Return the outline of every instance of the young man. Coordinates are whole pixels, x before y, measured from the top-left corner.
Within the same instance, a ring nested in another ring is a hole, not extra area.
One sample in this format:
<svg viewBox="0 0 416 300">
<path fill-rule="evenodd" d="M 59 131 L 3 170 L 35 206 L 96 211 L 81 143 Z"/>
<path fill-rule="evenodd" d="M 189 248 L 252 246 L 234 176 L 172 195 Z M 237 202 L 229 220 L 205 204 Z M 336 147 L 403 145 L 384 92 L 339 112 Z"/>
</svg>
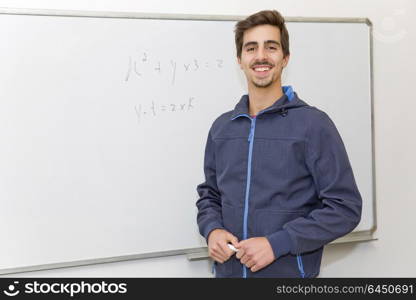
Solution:
<svg viewBox="0 0 416 300">
<path fill-rule="evenodd" d="M 217 277 L 316 277 L 319 273 L 324 245 L 352 231 L 360 221 L 362 204 L 345 148 L 336 127 L 326 113 L 302 101 L 290 86 L 281 87 L 281 74 L 289 59 L 289 38 L 283 17 L 276 11 L 261 11 L 237 23 L 235 33 L 238 62 L 247 79 L 249 95 L 243 95 L 234 110 L 224 113 L 214 121 L 209 132 L 205 152 L 204 171 L 206 180 L 197 187 L 199 198 L 196 204 L 198 208 L 197 220 L 200 232 L 207 240 L 210 256 L 215 260 L 214 265 Z M 232 251 L 228 244 L 233 245 L 238 251 Z"/>
</svg>

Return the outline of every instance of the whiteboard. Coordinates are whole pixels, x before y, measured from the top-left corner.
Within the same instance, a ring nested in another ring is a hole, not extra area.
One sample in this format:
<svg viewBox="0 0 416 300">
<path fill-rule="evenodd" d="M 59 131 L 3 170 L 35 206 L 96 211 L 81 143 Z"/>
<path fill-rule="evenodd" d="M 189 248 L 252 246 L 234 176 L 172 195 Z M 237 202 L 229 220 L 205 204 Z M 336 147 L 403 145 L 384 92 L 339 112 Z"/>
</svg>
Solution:
<svg viewBox="0 0 416 300">
<path fill-rule="evenodd" d="M 75 262 L 145 256 L 192 252 L 206 246 L 204 239 L 199 235 L 196 220 L 196 186 L 203 181 L 203 157 L 207 133 L 214 119 L 224 112 L 232 109 L 246 91 L 245 78 L 237 64 L 233 28 L 239 17 L 168 15 L 153 16 L 134 14 L 2 10 L 0 16 L 0 83 L 0 202 L 0 235 L 3 241 L 0 251 L 0 268 L 3 272 Z M 365 21 L 288 19 L 291 47 L 291 58 L 283 78 L 284 84 L 291 84 L 302 100 L 327 112 L 334 121 L 344 141 L 363 200 L 363 217 L 355 233 L 375 229 L 374 208 L 371 52 L 371 26 Z"/>
</svg>

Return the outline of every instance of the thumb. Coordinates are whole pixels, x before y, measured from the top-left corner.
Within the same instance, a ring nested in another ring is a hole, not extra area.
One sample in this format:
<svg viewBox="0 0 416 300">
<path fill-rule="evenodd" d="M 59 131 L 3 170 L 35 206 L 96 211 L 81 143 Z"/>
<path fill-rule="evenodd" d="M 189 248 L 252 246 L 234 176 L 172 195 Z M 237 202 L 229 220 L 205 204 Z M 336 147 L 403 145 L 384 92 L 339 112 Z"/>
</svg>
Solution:
<svg viewBox="0 0 416 300">
<path fill-rule="evenodd" d="M 241 248 L 243 245 L 245 241 L 246 240 L 242 240 L 237 243 L 233 245 L 237 248 Z"/>
<path fill-rule="evenodd" d="M 236 237 L 231 234 L 230 233 L 229 240 L 233 245 L 234 246 L 236 247 L 238 245 L 238 241 L 237 237 Z"/>
</svg>

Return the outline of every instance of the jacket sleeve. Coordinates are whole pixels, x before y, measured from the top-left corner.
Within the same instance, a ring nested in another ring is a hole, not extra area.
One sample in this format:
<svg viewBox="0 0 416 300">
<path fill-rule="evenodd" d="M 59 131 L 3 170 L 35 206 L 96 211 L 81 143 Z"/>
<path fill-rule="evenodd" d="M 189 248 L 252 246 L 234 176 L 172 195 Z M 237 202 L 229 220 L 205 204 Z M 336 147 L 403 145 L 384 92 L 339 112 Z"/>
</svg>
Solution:
<svg viewBox="0 0 416 300">
<path fill-rule="evenodd" d="M 204 164 L 205 181 L 197 186 L 197 190 L 199 197 L 196 203 L 198 209 L 197 218 L 200 233 L 207 240 L 210 232 L 215 229 L 224 229 L 222 219 L 222 209 L 220 192 L 218 190 L 216 176 L 215 152 L 214 143 L 212 139 L 211 130 L 208 135 L 205 151 Z"/>
<path fill-rule="evenodd" d="M 306 142 L 305 161 L 313 180 L 318 197 L 321 202 L 321 207 L 310 212 L 307 216 L 297 218 L 285 224 L 282 230 L 267 236 L 273 249 L 276 258 L 288 253 L 299 254 L 315 250 L 336 239 L 350 232 L 357 226 L 361 219 L 362 201 L 360 193 L 357 187 L 345 147 L 335 125 L 326 113 L 321 112 L 318 120 L 309 125 L 309 131 Z"/>
</svg>

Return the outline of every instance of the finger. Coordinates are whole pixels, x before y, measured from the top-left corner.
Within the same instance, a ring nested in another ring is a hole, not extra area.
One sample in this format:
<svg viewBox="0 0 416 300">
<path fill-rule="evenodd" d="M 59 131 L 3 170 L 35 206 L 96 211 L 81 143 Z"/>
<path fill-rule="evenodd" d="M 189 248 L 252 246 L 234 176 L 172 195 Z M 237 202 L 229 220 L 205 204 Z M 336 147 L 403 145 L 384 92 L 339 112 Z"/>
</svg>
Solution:
<svg viewBox="0 0 416 300">
<path fill-rule="evenodd" d="M 215 260 L 217 262 L 222 264 L 223 262 L 224 264 L 224 261 L 221 257 L 214 254 L 210 256 L 212 257 L 211 258 Z"/>
<path fill-rule="evenodd" d="M 238 243 L 238 238 L 231 234 L 230 234 L 229 238 L 229 242 L 230 242 L 232 243 L 235 248 Z"/>
<path fill-rule="evenodd" d="M 263 267 L 257 264 L 253 265 L 250 269 L 252 272 L 256 272 L 262 269 Z"/>
<path fill-rule="evenodd" d="M 248 260 L 245 264 L 248 269 L 249 267 L 249 269 L 255 265 L 255 262 L 252 260 Z"/>
<path fill-rule="evenodd" d="M 217 244 L 216 242 L 215 248 L 214 246 L 212 250 L 218 255 L 221 256 L 225 259 L 227 257 L 227 253 L 224 251 L 220 242 L 218 242 Z"/>
<path fill-rule="evenodd" d="M 240 260 L 240 261 L 242 264 L 246 264 L 250 259 L 247 255 L 244 255 Z"/>
<path fill-rule="evenodd" d="M 244 255 L 245 254 L 244 249 L 240 248 L 236 254 L 236 258 L 240 259 L 241 261 L 241 259 Z"/>
<path fill-rule="evenodd" d="M 216 256 L 220 261 L 218 262 L 223 263 L 224 263 L 229 260 L 229 257 L 224 258 L 224 257 L 216 255 L 218 256 Z"/>
<path fill-rule="evenodd" d="M 229 251 L 227 250 L 230 250 L 227 245 L 226 241 L 220 241 L 222 242 L 218 242 L 218 248 L 220 249 L 218 249 L 222 254 L 225 257 L 229 257 L 230 255 L 229 256 Z"/>
<path fill-rule="evenodd" d="M 239 251 L 242 247 L 243 249 L 245 245 L 245 241 L 247 240 L 244 240 L 239 242 L 235 244 L 233 244 Z"/>
<path fill-rule="evenodd" d="M 213 257 L 217 258 L 218 261 L 222 263 L 228 259 L 223 255 L 220 253 L 213 253 L 212 252 L 211 257 Z"/>
<path fill-rule="evenodd" d="M 226 257 L 228 258 L 232 256 L 234 253 L 234 251 L 229 248 L 227 243 L 222 243 L 220 244 L 222 251 L 226 253 Z"/>
<path fill-rule="evenodd" d="M 251 259 L 251 255 L 248 255 L 248 250 L 243 248 L 239 250 L 238 253 L 241 251 L 242 253 L 242 257 L 241 255 L 240 261 L 243 265 L 244 264 L 249 260 Z"/>
<path fill-rule="evenodd" d="M 219 251 L 218 248 L 210 248 L 209 255 L 211 256 L 215 256 L 224 261 L 225 260 L 225 256 L 223 255 L 222 251 Z"/>
</svg>

